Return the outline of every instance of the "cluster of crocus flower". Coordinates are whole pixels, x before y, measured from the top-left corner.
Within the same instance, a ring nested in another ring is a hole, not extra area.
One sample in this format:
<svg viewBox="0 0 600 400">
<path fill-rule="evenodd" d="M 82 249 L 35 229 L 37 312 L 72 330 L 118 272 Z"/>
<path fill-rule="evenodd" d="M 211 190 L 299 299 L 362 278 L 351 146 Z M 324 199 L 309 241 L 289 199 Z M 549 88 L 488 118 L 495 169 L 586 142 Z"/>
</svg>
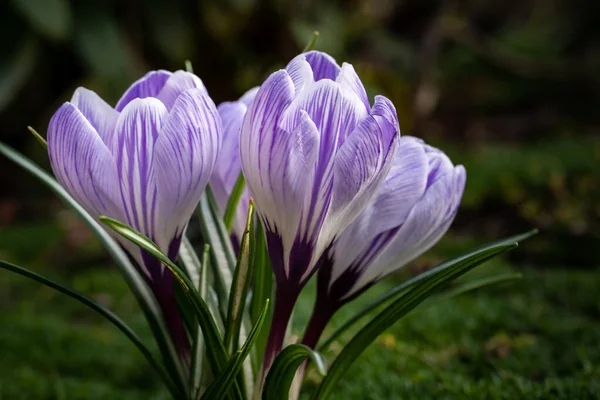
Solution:
<svg viewBox="0 0 600 400">
<path fill-rule="evenodd" d="M 199 78 L 189 72 L 152 71 L 131 86 L 113 109 L 92 91 L 81 88 L 54 114 L 47 133 L 51 164 L 57 178 L 70 194 L 96 218 L 103 215 L 123 221 L 152 239 L 168 257 L 175 261 L 188 221 L 209 181 L 218 204 L 223 212 L 238 176 L 243 171 L 247 184 L 235 218 L 232 235 L 233 244 L 238 246 L 244 227 L 247 205 L 252 197 L 263 228 L 276 282 L 274 314 L 263 365 L 266 371 L 283 345 L 284 335 L 297 297 L 309 279 L 318 272 L 318 301 L 303 342 L 315 347 L 321 332 L 335 311 L 379 280 L 418 256 L 437 242 L 451 224 L 459 204 L 465 182 L 465 170 L 460 166 L 455 167 L 444 153 L 413 137 L 401 137 L 396 111 L 390 99 L 377 95 L 371 105 L 363 84 L 350 64 L 339 66 L 333 58 L 322 52 L 312 51 L 298 55 L 285 68 L 270 75 L 262 85 L 247 92 L 239 100 L 215 106 Z M 120 238 L 120 242 L 147 279 L 161 305 L 173 339 L 183 357 L 188 357 L 189 342 L 174 299 L 172 274 L 147 253 Z"/>
</svg>

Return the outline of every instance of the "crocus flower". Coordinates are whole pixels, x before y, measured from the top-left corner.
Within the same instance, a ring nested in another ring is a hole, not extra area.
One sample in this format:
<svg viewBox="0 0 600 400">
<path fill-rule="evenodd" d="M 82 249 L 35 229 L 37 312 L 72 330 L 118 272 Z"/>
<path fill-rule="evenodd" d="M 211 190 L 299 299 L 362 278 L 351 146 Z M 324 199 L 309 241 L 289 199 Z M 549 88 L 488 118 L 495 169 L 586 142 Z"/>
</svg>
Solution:
<svg viewBox="0 0 600 400">
<path fill-rule="evenodd" d="M 240 141 L 240 131 L 243 119 L 249 106 L 254 99 L 258 90 L 258 86 L 247 91 L 238 101 L 224 102 L 218 105 L 217 109 L 222 121 L 223 129 L 222 145 L 213 174 L 210 181 L 211 187 L 221 213 L 225 212 L 231 194 L 241 170 L 241 165 L 239 145 Z M 232 241 L 236 250 L 238 250 L 245 227 L 250 197 L 249 190 L 245 188 L 237 208 L 232 229 Z"/>
<path fill-rule="evenodd" d="M 312 51 L 297 56 L 285 68 L 274 73 L 262 84 L 244 119 L 241 132 L 240 145 L 242 168 L 259 216 L 265 228 L 267 244 L 277 283 L 274 317 L 264 364 L 267 368 L 281 347 L 291 311 L 301 289 L 315 270 L 316 263 L 323 252 L 363 209 L 374 194 L 389 170 L 399 135 L 399 127 L 395 109 L 391 102 L 383 96 L 377 96 L 371 107 L 363 85 L 350 64 L 344 63 L 341 68 L 328 54 Z"/>
<path fill-rule="evenodd" d="M 363 211 L 321 258 L 318 279 L 317 302 L 303 342 L 314 348 L 324 327 L 331 317 L 340 307 L 360 294 L 379 280 L 402 267 L 432 247 L 445 233 L 453 221 L 461 200 L 465 184 L 466 174 L 463 166 L 454 166 L 448 157 L 441 151 L 425 144 L 422 140 L 404 135 L 400 141 L 393 165 L 377 194 Z"/>
<path fill-rule="evenodd" d="M 84 88 L 77 88 L 70 102 L 64 103 L 52 117 L 48 130 L 48 146 L 51 165 L 58 180 L 75 199 L 95 218 L 103 215 L 123 221 L 149 237 L 172 259 L 176 258 L 185 229 L 212 172 L 220 144 L 221 123 L 215 106 L 199 78 L 188 72 L 153 71 L 147 74 L 128 89 L 113 109 L 95 93 Z M 145 275 L 162 307 L 176 345 L 183 354 L 189 344 L 177 308 L 173 292 L 173 275 L 154 258 L 125 240 L 117 238 Z"/>
</svg>

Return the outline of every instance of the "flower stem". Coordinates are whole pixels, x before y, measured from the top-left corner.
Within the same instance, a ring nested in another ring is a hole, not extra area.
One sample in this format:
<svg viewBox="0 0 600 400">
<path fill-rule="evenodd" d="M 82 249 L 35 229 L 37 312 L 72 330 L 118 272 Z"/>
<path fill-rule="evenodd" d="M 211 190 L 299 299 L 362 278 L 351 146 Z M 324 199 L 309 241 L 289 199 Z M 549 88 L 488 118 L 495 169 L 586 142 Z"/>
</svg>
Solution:
<svg viewBox="0 0 600 400">
<path fill-rule="evenodd" d="M 274 309 L 272 323 L 267 342 L 262 367 L 262 380 L 264 380 L 274 360 L 283 347 L 286 332 L 294 306 L 300 293 L 300 287 L 292 286 L 278 283 L 276 288 Z"/>
</svg>

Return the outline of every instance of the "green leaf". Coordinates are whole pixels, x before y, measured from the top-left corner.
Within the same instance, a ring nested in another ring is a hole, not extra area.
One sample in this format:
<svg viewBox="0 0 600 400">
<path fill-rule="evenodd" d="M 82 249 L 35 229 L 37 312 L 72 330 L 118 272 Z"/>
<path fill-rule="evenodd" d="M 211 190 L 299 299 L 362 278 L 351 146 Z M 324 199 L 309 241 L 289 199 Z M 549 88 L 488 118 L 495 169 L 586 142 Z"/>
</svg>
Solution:
<svg viewBox="0 0 600 400">
<path fill-rule="evenodd" d="M 227 232 L 231 232 L 237 209 L 245 188 L 245 180 L 243 175 L 244 174 L 240 172 L 233 188 L 226 207 L 223 219 Z"/>
<path fill-rule="evenodd" d="M 185 63 L 185 70 L 190 73 L 194 73 L 192 62 L 189 60 L 185 60 L 184 65 Z"/>
<path fill-rule="evenodd" d="M 199 398 L 202 383 L 204 354 L 205 349 L 203 337 L 199 334 L 201 328 L 198 327 L 192 349 L 192 356 L 190 377 L 192 392 L 192 398 Z M 208 299 L 208 270 L 210 245 L 205 244 L 202 256 L 202 267 L 199 282 L 198 289 L 200 296 L 204 299 Z"/>
<path fill-rule="evenodd" d="M 129 340 L 135 345 L 150 364 L 158 373 L 167 386 L 172 395 L 176 398 L 183 395 L 174 383 L 162 364 L 156 360 L 150 351 L 143 342 L 131 328 L 114 313 L 94 300 L 79 292 L 66 287 L 43 276 L 22 267 L 0 260 L 0 267 L 23 276 L 29 278 L 58 291 L 78 301 L 104 317 L 126 335 Z"/>
<path fill-rule="evenodd" d="M 358 357 L 379 335 L 447 283 L 455 279 L 480 264 L 502 253 L 518 246 L 517 242 L 494 246 L 474 256 L 462 258 L 446 264 L 444 268 L 438 268 L 432 273 L 424 273 L 428 275 L 400 297 L 394 301 L 360 330 L 341 351 L 329 369 L 328 373 L 319 386 L 313 398 L 321 400 L 327 398 L 331 393 L 335 384 Z"/>
<path fill-rule="evenodd" d="M 206 190 L 200 200 L 198 210 L 199 214 L 201 234 L 205 242 L 211 246 L 211 268 L 214 280 L 213 285 L 218 297 L 220 306 L 220 310 L 224 320 L 226 317 L 228 300 L 232 279 L 232 272 L 235 268 L 236 262 L 235 254 L 232 247 L 229 235 L 223 223 L 217 206 L 209 186 Z"/>
<path fill-rule="evenodd" d="M 141 248 L 159 260 L 166 267 L 171 271 L 176 279 L 183 288 L 194 308 L 198 322 L 202 330 L 208 357 L 213 372 L 217 374 L 221 372 L 229 359 L 225 348 L 218 331 L 216 323 L 207 305 L 198 292 L 191 281 L 182 270 L 169 259 L 149 238 L 124 223 L 102 215 L 99 219 L 114 231 Z M 235 385 L 235 392 L 241 394 L 239 386 Z"/>
<path fill-rule="evenodd" d="M 160 307 L 145 280 L 118 243 L 76 202 L 56 180 L 29 159 L 13 149 L 0 142 L 0 154 L 2 154 L 30 173 L 50 189 L 63 201 L 75 211 L 86 223 L 109 253 L 120 269 L 130 289 L 136 298 L 148 322 L 156 340 L 166 365 L 166 367 L 180 391 L 187 392 L 187 381 L 178 355 L 162 315 Z"/>
<path fill-rule="evenodd" d="M 298 344 L 293 344 L 283 349 L 276 358 L 271 367 L 266 377 L 262 395 L 262 400 L 276 400 L 288 398 L 289 392 L 297 370 L 308 357 L 312 360 L 321 375 L 326 375 L 326 364 L 321 354 L 304 345 Z"/>
<path fill-rule="evenodd" d="M 227 365 L 208 388 L 202 397 L 202 399 L 210 400 L 222 399 L 226 394 L 230 386 L 236 382 L 236 377 L 240 371 L 244 362 L 262 327 L 269 307 L 269 301 L 267 301 L 264 307 L 260 317 L 250 332 L 247 339 L 241 349 L 234 354 Z"/>
<path fill-rule="evenodd" d="M 317 30 L 313 31 L 312 36 L 310 40 L 305 47 L 302 52 L 307 52 L 311 50 L 315 45 L 319 37 L 319 31 L 315 31 Z"/>
<path fill-rule="evenodd" d="M 453 264 L 470 258 L 477 257 L 485 252 L 498 246 L 522 241 L 538 233 L 537 228 L 530 231 L 486 244 L 472 251 L 445 262 L 400 284 L 385 294 L 379 297 L 336 330 L 329 338 L 318 347 L 319 351 L 323 351 L 346 331 L 374 310 L 398 297 L 411 287 L 421 282 L 439 271 L 444 269 Z"/>
<path fill-rule="evenodd" d="M 233 280 L 229 297 L 229 303 L 226 327 L 225 341 L 225 345 L 230 354 L 234 353 L 237 349 L 239 345 L 239 338 L 248 291 L 250 286 L 253 263 L 251 258 L 254 254 L 254 233 L 254 207 L 251 201 L 250 203 L 247 216 L 246 228 L 243 234 L 236 268 L 234 272 Z"/>
<path fill-rule="evenodd" d="M 262 304 L 265 304 L 266 300 L 271 299 L 273 291 L 273 273 L 267 250 L 264 232 L 260 219 L 257 220 L 255 239 L 254 274 L 252 285 L 250 308 L 251 321 L 254 324 L 260 315 Z M 263 354 L 264 354 L 269 331 L 268 329 L 264 329 L 259 335 L 256 343 L 253 360 L 254 373 L 258 376 L 261 368 Z M 270 308 L 265 327 L 270 326 L 272 310 Z"/>
<path fill-rule="evenodd" d="M 199 289 L 201 271 L 203 270 L 202 265 L 193 247 L 188 238 L 184 234 L 179 252 L 179 260 L 182 264 L 183 268 L 187 275 L 193 283 L 195 288 Z"/>
<path fill-rule="evenodd" d="M 435 300 L 444 301 L 474 290 L 480 289 L 480 288 L 496 284 L 513 280 L 517 280 L 522 278 L 522 274 L 518 273 L 508 273 L 510 274 L 505 274 L 483 278 L 461 283 L 455 287 L 451 288 L 435 297 Z"/>
<path fill-rule="evenodd" d="M 46 150 L 48 149 L 48 145 L 46 140 L 32 127 L 30 126 L 27 127 L 28 130 L 34 137 L 44 148 Z"/>
<path fill-rule="evenodd" d="M 33 27 L 41 34 L 55 40 L 62 40 L 67 38 L 70 30 L 72 21 L 70 5 L 67 0 L 11 0 L 17 9 L 22 13 Z"/>
</svg>

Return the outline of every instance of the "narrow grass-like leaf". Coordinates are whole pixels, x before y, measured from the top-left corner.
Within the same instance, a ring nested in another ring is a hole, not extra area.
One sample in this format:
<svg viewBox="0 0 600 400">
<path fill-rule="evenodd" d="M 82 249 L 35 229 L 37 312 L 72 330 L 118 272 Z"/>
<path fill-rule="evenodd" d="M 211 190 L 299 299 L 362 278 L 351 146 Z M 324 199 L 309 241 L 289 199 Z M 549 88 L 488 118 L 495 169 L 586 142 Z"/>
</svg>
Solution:
<svg viewBox="0 0 600 400">
<path fill-rule="evenodd" d="M 48 146 L 48 144 L 46 140 L 32 127 L 30 126 L 27 127 L 28 130 L 43 147 L 47 150 Z"/>
<path fill-rule="evenodd" d="M 203 338 L 200 334 L 202 328 L 198 327 L 192 349 L 192 358 L 190 372 L 190 385 L 192 389 L 192 399 L 199 399 L 202 382 L 202 378 L 204 375 L 203 367 L 205 346 Z M 203 299 L 208 299 L 208 267 L 210 246 L 205 243 L 203 252 L 199 280 L 197 287 L 200 295 Z"/>
<path fill-rule="evenodd" d="M 243 234 L 236 268 L 234 274 L 229 297 L 229 303 L 225 339 L 225 345 L 229 353 L 232 354 L 238 349 L 239 343 L 239 338 L 247 296 L 251 281 L 253 262 L 251 258 L 254 254 L 254 205 L 250 202 L 247 215 L 246 229 Z"/>
<path fill-rule="evenodd" d="M 483 278 L 461 283 L 454 287 L 449 289 L 445 292 L 441 293 L 432 300 L 436 300 L 444 301 L 474 290 L 480 289 L 480 288 L 496 284 L 513 280 L 517 280 L 522 278 L 522 274 L 518 273 L 508 273 L 510 274 L 505 274 Z"/>
<path fill-rule="evenodd" d="M 193 67 L 191 61 L 189 60 L 185 60 L 185 69 L 187 72 L 194 73 Z"/>
<path fill-rule="evenodd" d="M 435 267 L 429 270 L 403 282 L 386 293 L 377 298 L 340 327 L 325 341 L 318 347 L 319 351 L 323 351 L 346 331 L 374 310 L 398 297 L 411 287 L 421 282 L 439 271 L 444 269 L 456 263 L 472 258 L 477 257 L 489 250 L 502 245 L 520 242 L 538 233 L 537 228 L 530 231 L 486 244 L 474 250 L 442 263 Z"/>
<path fill-rule="evenodd" d="M 0 260 L 0 268 L 13 272 L 36 281 L 60 292 L 78 301 L 104 317 L 126 335 L 129 340 L 135 345 L 150 364 L 157 372 L 163 381 L 167 386 L 172 395 L 176 398 L 183 395 L 175 385 L 164 367 L 159 361 L 155 359 L 151 352 L 132 329 L 114 313 L 91 298 L 75 290 L 69 288 L 52 280 L 27 269 L 5 261 Z"/>
<path fill-rule="evenodd" d="M 329 369 L 328 373 L 319 386 L 313 398 L 321 400 L 328 398 L 334 386 L 344 373 L 360 355 L 377 337 L 401 318 L 420 304 L 444 285 L 486 261 L 504 252 L 517 247 L 517 242 L 510 244 L 504 244 L 491 248 L 477 256 L 459 260 L 443 269 L 438 269 L 414 286 L 399 298 L 394 301 L 360 330 L 341 351 Z"/>
<path fill-rule="evenodd" d="M 202 264 L 191 243 L 188 238 L 184 235 L 182 240 L 180 249 L 179 254 L 179 260 L 184 268 L 183 268 L 186 273 L 197 289 L 199 288 L 200 277 L 202 268 Z"/>
<path fill-rule="evenodd" d="M 270 261 L 267 250 L 264 232 L 260 219 L 257 219 L 256 224 L 254 270 L 252 285 L 250 304 L 250 314 L 253 325 L 260 315 L 262 304 L 272 297 L 273 285 L 273 274 Z M 265 349 L 269 331 L 266 327 L 270 326 L 270 322 L 272 317 L 272 309 L 270 309 L 266 318 L 265 329 L 259 334 L 253 354 L 253 367 L 255 376 L 259 376 L 263 356 Z"/>
<path fill-rule="evenodd" d="M 326 375 L 326 364 L 324 359 L 321 354 L 304 345 L 298 344 L 293 344 L 284 348 L 275 359 L 266 377 L 262 395 L 262 400 L 278 400 L 288 398 L 291 385 L 298 369 L 308 357 L 312 360 L 321 375 Z"/>
<path fill-rule="evenodd" d="M 230 291 L 232 279 L 232 272 L 235 268 L 236 262 L 235 254 L 231 245 L 231 241 L 220 215 L 212 193 L 208 187 L 200 200 L 198 210 L 200 222 L 201 233 L 205 242 L 211 246 L 211 269 L 213 273 L 213 286 L 219 299 L 220 309 L 223 319 L 226 319 L 228 300 L 228 296 Z"/>
<path fill-rule="evenodd" d="M 235 353 L 231 358 L 228 364 L 216 378 L 213 382 L 207 389 L 202 398 L 206 400 L 215 400 L 222 399 L 226 394 L 230 386 L 236 382 L 236 377 L 239 373 L 243 365 L 244 361 L 248 355 L 263 325 L 269 306 L 269 301 L 267 301 L 264 307 L 260 317 L 250 332 L 242 348 Z"/>
<path fill-rule="evenodd" d="M 225 210 L 223 219 L 227 232 L 231 232 L 232 227 L 236 212 L 245 187 L 245 180 L 243 174 L 241 171 L 235 183 L 230 196 Z"/>
<path fill-rule="evenodd" d="M 208 358 L 212 369 L 215 374 L 219 374 L 225 367 L 229 358 L 220 335 L 215 321 L 206 303 L 201 297 L 191 281 L 182 270 L 169 259 L 165 254 L 161 252 L 157 245 L 144 235 L 130 227 L 116 220 L 101 215 L 100 220 L 117 233 L 130 241 L 161 261 L 163 265 L 171 271 L 176 279 L 184 289 L 196 311 L 196 315 L 204 337 Z M 234 392 L 241 396 L 241 392 L 237 383 L 234 387 Z"/>
<path fill-rule="evenodd" d="M 0 154 L 2 154 L 30 173 L 42 183 L 52 190 L 59 198 L 69 206 L 82 218 L 109 253 L 120 269 L 129 287 L 145 315 L 162 355 L 166 367 L 180 391 L 187 392 L 187 384 L 183 367 L 171 338 L 159 305 L 151 290 L 139 271 L 131 262 L 118 243 L 105 231 L 103 227 L 78 204 L 55 179 L 26 157 L 8 146 L 0 142 Z"/>
<path fill-rule="evenodd" d="M 319 32 L 317 31 L 313 31 L 312 37 L 303 50 L 303 52 L 307 52 L 311 50 L 315 45 L 319 36 Z"/>
</svg>

